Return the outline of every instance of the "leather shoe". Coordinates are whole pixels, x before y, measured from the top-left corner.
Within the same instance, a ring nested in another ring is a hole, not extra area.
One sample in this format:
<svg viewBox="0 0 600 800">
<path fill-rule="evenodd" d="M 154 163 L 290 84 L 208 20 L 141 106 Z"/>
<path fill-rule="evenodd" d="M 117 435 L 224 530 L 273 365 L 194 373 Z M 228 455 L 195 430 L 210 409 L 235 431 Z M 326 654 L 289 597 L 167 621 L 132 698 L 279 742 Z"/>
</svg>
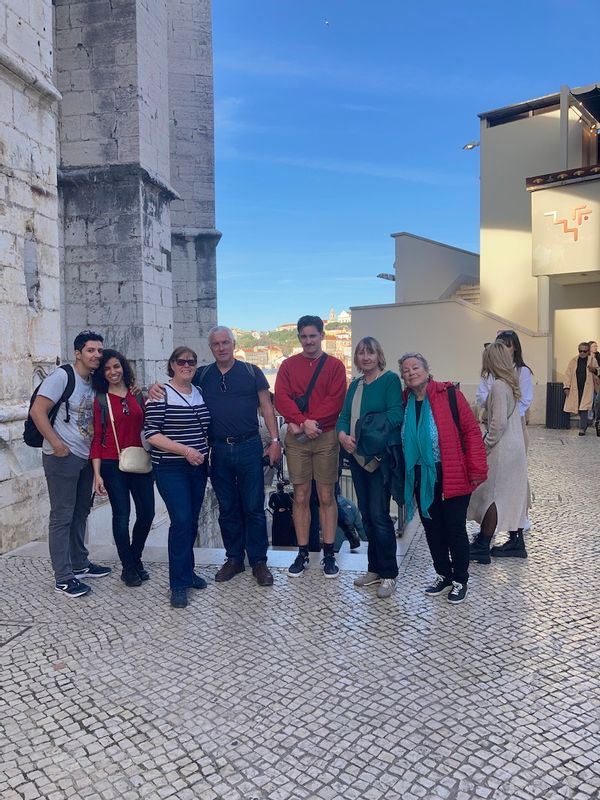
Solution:
<svg viewBox="0 0 600 800">
<path fill-rule="evenodd" d="M 245 567 L 243 563 L 231 559 L 227 559 L 221 568 L 217 572 L 215 576 L 215 582 L 225 582 L 231 580 L 236 575 L 244 571 Z"/>
<path fill-rule="evenodd" d="M 136 569 L 126 569 L 124 568 L 121 575 L 121 580 L 129 587 L 134 587 L 141 586 L 142 581 Z"/>
<path fill-rule="evenodd" d="M 271 572 L 268 568 L 265 562 L 259 562 L 252 566 L 252 572 L 259 586 L 268 586 L 273 585 L 274 580 Z"/>
<path fill-rule="evenodd" d="M 136 565 L 136 569 L 140 578 L 142 582 L 149 580 L 150 576 L 148 572 L 144 567 L 143 563 L 140 560 Z"/>
<path fill-rule="evenodd" d="M 354 550 L 360 548 L 361 542 L 359 535 L 355 531 L 351 536 L 347 537 L 350 545 L 350 550 Z"/>
</svg>

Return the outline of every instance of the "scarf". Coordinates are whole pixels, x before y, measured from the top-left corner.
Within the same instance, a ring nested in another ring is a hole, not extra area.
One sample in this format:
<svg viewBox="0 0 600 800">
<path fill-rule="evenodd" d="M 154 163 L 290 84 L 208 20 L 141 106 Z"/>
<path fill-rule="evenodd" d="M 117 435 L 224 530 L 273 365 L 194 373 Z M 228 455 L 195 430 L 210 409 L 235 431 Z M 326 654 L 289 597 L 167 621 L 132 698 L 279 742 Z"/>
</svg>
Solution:
<svg viewBox="0 0 600 800">
<path fill-rule="evenodd" d="M 427 394 L 423 401 L 418 426 L 416 419 L 416 413 L 415 394 L 409 393 L 404 421 L 403 436 L 404 455 L 406 464 L 405 497 L 405 505 L 410 520 L 414 514 L 414 506 L 413 501 L 415 478 L 415 466 L 420 463 L 421 469 L 420 492 L 420 505 L 424 517 L 429 518 L 429 510 L 434 498 L 434 488 L 437 476 L 431 436 L 431 409 Z"/>
</svg>

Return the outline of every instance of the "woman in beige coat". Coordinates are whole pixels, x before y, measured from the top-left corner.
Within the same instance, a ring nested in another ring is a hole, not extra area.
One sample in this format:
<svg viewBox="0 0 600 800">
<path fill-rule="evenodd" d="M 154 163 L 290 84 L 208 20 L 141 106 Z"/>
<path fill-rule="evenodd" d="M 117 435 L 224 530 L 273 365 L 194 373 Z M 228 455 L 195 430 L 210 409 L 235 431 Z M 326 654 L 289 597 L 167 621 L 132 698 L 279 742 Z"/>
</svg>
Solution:
<svg viewBox="0 0 600 800">
<path fill-rule="evenodd" d="M 563 383 L 565 396 L 564 412 L 571 414 L 579 414 L 579 436 L 584 436 L 588 426 L 588 413 L 592 407 L 594 390 L 593 377 L 598 362 L 590 355 L 590 346 L 588 342 L 581 342 L 578 347 L 578 356 L 571 359 L 566 369 Z"/>
<path fill-rule="evenodd" d="M 511 354 L 502 341 L 496 341 L 486 348 L 483 355 L 482 376 L 494 378 L 486 402 L 487 418 L 487 431 L 484 438 L 488 462 L 488 479 L 473 492 L 466 517 L 480 522 L 482 529 L 470 547 L 470 559 L 483 564 L 490 564 L 490 555 L 526 558 L 527 554 L 523 539 L 523 529 L 527 515 L 528 498 L 526 450 L 519 410 L 520 389 L 518 377 L 514 369 Z M 508 530 L 510 538 L 505 545 L 489 549 L 495 530 Z"/>
</svg>

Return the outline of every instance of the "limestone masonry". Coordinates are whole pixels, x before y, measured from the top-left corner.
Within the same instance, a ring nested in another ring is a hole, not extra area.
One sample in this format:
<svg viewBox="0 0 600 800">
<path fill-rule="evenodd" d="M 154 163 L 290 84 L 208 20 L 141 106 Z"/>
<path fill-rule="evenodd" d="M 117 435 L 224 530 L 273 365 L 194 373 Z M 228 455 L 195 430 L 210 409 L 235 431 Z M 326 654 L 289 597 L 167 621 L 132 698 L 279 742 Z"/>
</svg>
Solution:
<svg viewBox="0 0 600 800">
<path fill-rule="evenodd" d="M 32 0 L 0 0 L 0 268 L 0 366 L 0 553 L 46 534 L 48 506 L 39 453 L 22 443 L 22 429 L 31 390 L 59 363 L 72 358 L 72 340 L 78 331 L 89 327 L 105 334 L 105 345 L 118 348 L 134 363 L 139 384 L 146 384 L 164 375 L 166 358 L 175 343 L 187 343 L 207 358 L 206 333 L 216 320 L 216 248 L 220 235 L 215 228 L 211 10 L 209 0 Z"/>
</svg>

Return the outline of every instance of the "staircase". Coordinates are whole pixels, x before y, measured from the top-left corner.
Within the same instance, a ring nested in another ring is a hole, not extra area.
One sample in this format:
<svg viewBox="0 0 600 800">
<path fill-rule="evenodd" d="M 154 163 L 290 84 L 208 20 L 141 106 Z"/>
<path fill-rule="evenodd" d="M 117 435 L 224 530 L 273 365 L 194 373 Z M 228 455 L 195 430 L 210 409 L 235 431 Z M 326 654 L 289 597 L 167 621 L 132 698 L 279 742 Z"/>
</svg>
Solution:
<svg viewBox="0 0 600 800">
<path fill-rule="evenodd" d="M 480 304 L 480 284 L 461 284 L 452 296 L 453 298 L 460 299 L 473 304 L 478 305 Z"/>
</svg>

